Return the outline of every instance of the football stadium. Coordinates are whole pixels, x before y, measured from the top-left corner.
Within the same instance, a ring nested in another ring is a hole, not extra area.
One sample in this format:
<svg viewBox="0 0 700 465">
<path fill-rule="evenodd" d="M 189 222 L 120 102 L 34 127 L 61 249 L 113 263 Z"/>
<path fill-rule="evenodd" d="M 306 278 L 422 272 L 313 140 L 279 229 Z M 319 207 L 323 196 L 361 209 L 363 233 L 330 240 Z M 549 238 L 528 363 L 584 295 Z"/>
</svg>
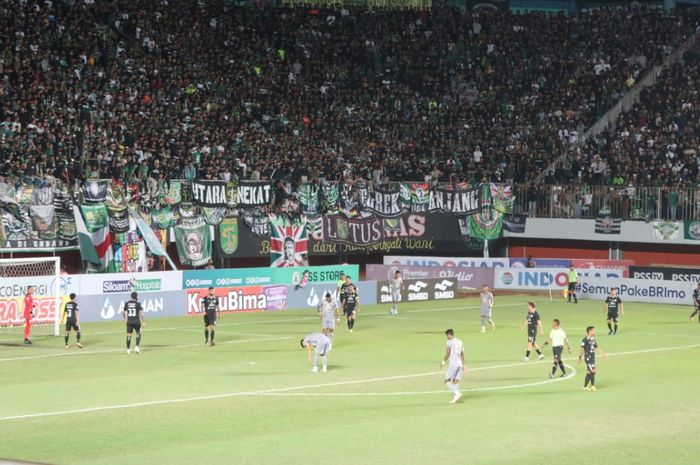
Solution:
<svg viewBox="0 0 700 465">
<path fill-rule="evenodd" d="M 243 464 L 421 465 L 440 462 L 485 465 L 575 464 L 698 465 L 700 305 L 700 0 L 295 0 L 3 0 L 0 9 L 0 465 Z"/>
</svg>

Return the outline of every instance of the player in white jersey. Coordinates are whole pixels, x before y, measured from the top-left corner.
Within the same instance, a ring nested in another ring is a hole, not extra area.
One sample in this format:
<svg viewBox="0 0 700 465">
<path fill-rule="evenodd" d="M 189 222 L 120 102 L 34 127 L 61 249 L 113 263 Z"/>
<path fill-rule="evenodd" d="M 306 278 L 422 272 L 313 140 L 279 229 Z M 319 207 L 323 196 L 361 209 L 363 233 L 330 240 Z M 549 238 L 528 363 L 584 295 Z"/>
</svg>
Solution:
<svg viewBox="0 0 700 465">
<path fill-rule="evenodd" d="M 311 351 L 312 346 L 315 350 L 313 360 L 312 372 L 318 372 L 318 358 L 321 357 L 322 361 L 322 368 L 321 372 L 327 372 L 327 355 L 330 349 L 331 343 L 330 339 L 326 335 L 319 333 L 312 333 L 301 339 L 300 343 L 302 348 L 306 349 L 308 361 L 312 362 Z"/>
<path fill-rule="evenodd" d="M 402 279 L 400 270 L 396 270 L 393 278 L 390 285 L 391 289 L 392 304 L 390 312 L 391 315 L 396 316 L 398 315 L 398 304 L 401 300 L 401 292 L 404 288 L 403 280 Z"/>
<path fill-rule="evenodd" d="M 445 331 L 447 339 L 446 352 L 441 364 L 442 369 L 448 362 L 448 367 L 445 376 L 445 382 L 448 389 L 454 393 L 453 398 L 450 403 L 457 403 L 462 396 L 460 389 L 460 382 L 462 374 L 466 371 L 464 356 L 464 346 L 463 342 L 455 337 L 453 329 L 449 329 Z"/>
<path fill-rule="evenodd" d="M 338 304 L 333 299 L 331 293 L 326 293 L 325 299 L 318 307 L 318 314 L 322 323 L 322 332 L 330 339 L 332 344 L 334 337 L 334 331 L 336 323 L 339 322 L 340 313 Z"/>
<path fill-rule="evenodd" d="M 553 363 L 552 370 L 549 376 L 550 378 L 554 378 L 557 368 L 560 368 L 562 373 L 560 377 L 564 377 L 566 373 L 565 367 L 562 360 L 562 356 L 564 345 L 566 345 L 569 353 L 573 352 L 565 331 L 560 326 L 560 319 L 554 319 L 552 323 L 552 329 L 548 338 L 543 345 L 547 346 L 551 341 L 553 352 Z"/>
<path fill-rule="evenodd" d="M 480 294 L 480 303 L 481 331 L 483 334 L 486 330 L 486 321 L 490 324 L 492 331 L 495 330 L 496 326 L 492 318 L 492 314 L 494 299 L 493 294 L 489 291 L 489 287 L 486 285 L 482 285 L 482 290 Z"/>
</svg>

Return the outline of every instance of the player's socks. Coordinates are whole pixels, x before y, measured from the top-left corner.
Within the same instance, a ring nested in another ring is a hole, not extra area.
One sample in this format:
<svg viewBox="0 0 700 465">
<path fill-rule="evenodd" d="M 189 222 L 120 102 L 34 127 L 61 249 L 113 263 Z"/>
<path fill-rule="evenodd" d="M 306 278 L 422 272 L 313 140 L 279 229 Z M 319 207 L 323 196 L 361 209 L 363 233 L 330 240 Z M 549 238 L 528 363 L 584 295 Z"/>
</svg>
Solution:
<svg viewBox="0 0 700 465">
<path fill-rule="evenodd" d="M 136 339 L 136 347 L 139 347 L 140 345 L 141 338 L 141 334 L 139 333 L 138 332 Z"/>
<path fill-rule="evenodd" d="M 558 362 L 559 368 L 560 368 L 562 372 L 562 376 L 566 375 L 566 372 L 565 367 L 562 361 L 560 361 Z"/>
<path fill-rule="evenodd" d="M 352 320 L 348 319 L 347 322 L 347 326 L 349 330 L 352 329 L 352 323 L 351 325 Z"/>
<path fill-rule="evenodd" d="M 618 329 L 618 325 L 616 323 L 614 326 L 614 333 L 612 334 L 616 334 Z"/>
<path fill-rule="evenodd" d="M 128 335 L 126 337 L 126 348 L 129 349 L 131 344 L 131 337 L 132 336 Z"/>
<path fill-rule="evenodd" d="M 610 323 L 608 323 L 607 326 L 609 330 L 609 331 L 611 334 L 613 330 L 612 328 L 612 324 Z"/>
<path fill-rule="evenodd" d="M 590 381 L 591 377 L 591 375 L 587 373 L 585 378 L 584 387 L 587 387 Z"/>
<path fill-rule="evenodd" d="M 211 330 L 210 335 L 210 340 L 212 344 L 214 343 L 215 335 L 215 330 Z"/>
<path fill-rule="evenodd" d="M 81 335 L 80 331 L 77 331 L 76 334 L 76 339 L 78 344 L 80 344 L 81 339 Z"/>
<path fill-rule="evenodd" d="M 447 388 L 452 392 L 456 394 L 455 385 L 449 381 L 445 383 Z"/>
<path fill-rule="evenodd" d="M 551 373 L 552 377 L 553 377 L 556 372 L 557 368 L 557 366 L 556 361 L 553 365 Z"/>
<path fill-rule="evenodd" d="M 492 330 L 495 330 L 496 326 L 494 321 L 490 319 L 486 321 L 488 321 L 488 322 L 491 326 Z"/>
<path fill-rule="evenodd" d="M 209 341 L 209 330 L 207 329 L 205 329 L 205 343 L 208 343 Z"/>
<path fill-rule="evenodd" d="M 350 321 L 349 327 L 351 330 L 354 329 L 355 320 L 353 319 L 351 320 Z"/>
<path fill-rule="evenodd" d="M 536 352 L 538 355 L 542 355 L 542 353 L 540 349 L 536 349 Z"/>
<path fill-rule="evenodd" d="M 65 344 L 67 347 L 69 339 L 69 335 L 67 333 L 64 337 Z"/>
<path fill-rule="evenodd" d="M 593 373 L 589 375 L 590 377 L 590 382 L 592 388 L 595 384 L 595 373 Z"/>
<path fill-rule="evenodd" d="M 525 358 L 529 358 L 531 351 L 529 350 L 527 350 L 525 354 Z"/>
</svg>

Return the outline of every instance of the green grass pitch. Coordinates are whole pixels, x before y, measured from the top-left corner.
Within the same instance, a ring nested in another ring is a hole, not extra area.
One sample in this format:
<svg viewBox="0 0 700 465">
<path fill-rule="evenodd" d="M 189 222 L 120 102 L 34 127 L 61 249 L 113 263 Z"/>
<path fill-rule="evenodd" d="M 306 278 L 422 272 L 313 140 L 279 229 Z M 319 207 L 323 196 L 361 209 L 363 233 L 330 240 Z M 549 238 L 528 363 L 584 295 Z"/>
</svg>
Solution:
<svg viewBox="0 0 700 465">
<path fill-rule="evenodd" d="M 571 377 L 550 383 L 551 351 L 545 349 L 546 361 L 522 363 L 526 337 L 518 328 L 526 313 L 526 296 L 497 296 L 494 313 L 498 330 L 480 335 L 478 299 L 400 305 L 400 317 L 389 317 L 387 305 L 363 307 L 353 335 L 341 323 L 326 373 L 311 373 L 298 339 L 321 326 L 313 310 L 224 315 L 218 326 L 216 347 L 204 347 L 201 317 L 149 320 L 143 334 L 142 355 L 124 354 L 123 323 L 84 324 L 84 349 L 63 350 L 63 338 L 41 338 L 30 348 L 7 345 L 8 334 L 0 335 L 0 456 L 60 464 L 331 464 L 335 465 L 468 463 L 473 464 L 696 464 L 700 461 L 697 448 L 700 324 L 688 322 L 689 307 L 627 303 L 618 336 L 608 337 L 602 303 L 586 301 L 576 305 L 536 298 L 547 334 L 552 317 L 560 318 L 574 346 L 575 355 L 567 355 L 567 365 L 577 370 Z M 460 403 L 452 406 L 439 365 L 445 346 L 444 330 L 451 326 L 465 343 L 468 371 L 461 384 L 465 394 Z M 586 324 L 598 327 L 598 343 L 609 356 L 598 360 L 597 393 L 582 392 L 583 368 L 574 361 Z"/>
</svg>

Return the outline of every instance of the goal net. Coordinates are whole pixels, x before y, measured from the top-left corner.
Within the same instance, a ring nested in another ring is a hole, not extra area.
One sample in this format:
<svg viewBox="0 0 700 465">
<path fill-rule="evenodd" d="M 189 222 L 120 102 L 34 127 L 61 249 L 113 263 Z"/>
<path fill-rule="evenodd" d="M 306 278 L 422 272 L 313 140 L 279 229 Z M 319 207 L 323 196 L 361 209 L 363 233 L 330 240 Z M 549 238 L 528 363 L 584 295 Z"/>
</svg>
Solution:
<svg viewBox="0 0 700 465">
<path fill-rule="evenodd" d="M 61 317 L 63 298 L 61 289 L 60 270 L 60 257 L 39 258 L 0 259 L 0 331 L 3 340 L 16 335 L 21 339 L 25 324 L 24 310 L 24 300 L 29 287 L 33 286 L 34 315 L 32 319 L 31 336 L 58 336 Z"/>
</svg>

